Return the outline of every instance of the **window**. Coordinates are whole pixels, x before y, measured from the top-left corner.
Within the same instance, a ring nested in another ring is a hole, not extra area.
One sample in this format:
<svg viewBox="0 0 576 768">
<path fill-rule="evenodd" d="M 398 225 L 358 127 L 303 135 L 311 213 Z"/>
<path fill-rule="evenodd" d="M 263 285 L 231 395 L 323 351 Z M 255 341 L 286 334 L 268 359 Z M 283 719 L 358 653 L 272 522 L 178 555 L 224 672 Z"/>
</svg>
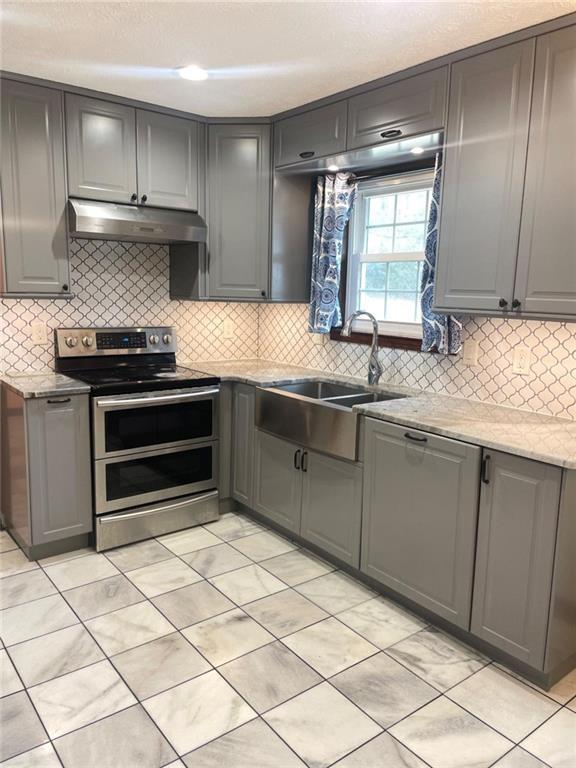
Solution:
<svg viewBox="0 0 576 768">
<path fill-rule="evenodd" d="M 346 297 L 346 315 L 358 310 L 370 311 L 379 321 L 380 334 L 421 338 L 420 289 L 424 256 L 426 231 L 434 172 L 428 171 L 383 178 L 359 183 L 357 197 L 350 223 Z M 354 322 L 354 331 L 371 332 L 371 323 L 362 319 Z"/>
</svg>

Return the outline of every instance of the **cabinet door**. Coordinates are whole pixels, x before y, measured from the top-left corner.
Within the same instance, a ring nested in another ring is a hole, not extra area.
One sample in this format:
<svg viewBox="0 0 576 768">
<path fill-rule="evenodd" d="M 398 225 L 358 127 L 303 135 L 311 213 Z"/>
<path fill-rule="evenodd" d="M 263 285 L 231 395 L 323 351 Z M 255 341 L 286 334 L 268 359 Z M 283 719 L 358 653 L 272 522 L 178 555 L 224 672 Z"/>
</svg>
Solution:
<svg viewBox="0 0 576 768">
<path fill-rule="evenodd" d="M 480 449 L 474 446 L 401 427 L 367 419 L 366 428 L 361 568 L 368 575 L 440 616 L 465 629 L 469 628 L 478 499 Z"/>
<path fill-rule="evenodd" d="M 30 503 L 33 546 L 86 533 L 92 530 L 91 460 L 90 451 L 89 398 L 85 395 L 26 400 L 26 411 L 30 490 Z"/>
<path fill-rule="evenodd" d="M 518 245 L 527 143 L 534 46 L 532 39 L 460 61 L 452 65 L 447 128 L 437 266 L 435 308 L 479 311 L 508 311 L 512 304 Z"/>
<path fill-rule="evenodd" d="M 346 135 L 347 101 L 342 101 L 335 104 L 312 110 L 299 115 L 281 120 L 274 124 L 275 146 L 275 166 L 281 166 L 346 150 Z"/>
<path fill-rule="evenodd" d="M 194 121 L 147 111 L 137 110 L 138 190 L 139 200 L 146 196 L 146 204 L 161 207 L 191 209 L 198 210 L 198 124 Z"/>
<path fill-rule="evenodd" d="M 69 290 L 69 270 L 66 213 L 66 193 L 62 94 L 57 90 L 6 80 L 1 82 L 1 122 L 2 138 L 0 149 L 2 220 L 4 260 L 5 292 L 39 294 L 65 292 Z"/>
<path fill-rule="evenodd" d="M 390 140 L 433 131 L 444 128 L 447 91 L 447 66 L 358 95 L 349 100 L 347 149 L 354 149 Z"/>
<path fill-rule="evenodd" d="M 209 274 L 209 296 L 213 298 L 237 298 L 260 299 L 267 295 L 268 287 L 270 195 L 270 127 L 266 125 L 211 125 L 209 129 L 208 188 Z"/>
<path fill-rule="evenodd" d="M 549 609 L 561 479 L 561 469 L 511 455 L 488 451 L 484 457 L 490 462 L 484 473 L 480 504 L 475 580 L 471 632 L 533 667 L 543 669 Z"/>
<path fill-rule="evenodd" d="M 67 155 L 69 195 L 77 197 L 122 203 L 136 202 L 137 196 L 135 109 L 131 107 L 76 95 L 66 94 Z"/>
<path fill-rule="evenodd" d="M 253 387 L 236 383 L 233 393 L 232 434 L 232 496 L 238 501 L 248 506 L 252 506 L 253 500 L 252 495 L 254 459 L 254 413 L 255 395 Z"/>
<path fill-rule="evenodd" d="M 310 451 L 305 453 L 303 460 L 303 483 L 301 535 L 327 552 L 354 567 L 359 568 L 361 515 L 362 503 L 362 468 L 357 465 L 342 461 Z"/>
<path fill-rule="evenodd" d="M 255 510 L 287 529 L 299 534 L 300 528 L 303 472 L 298 468 L 302 450 L 292 443 L 279 439 L 257 429 L 255 435 L 255 459 L 254 504 Z"/>
<path fill-rule="evenodd" d="M 576 25 L 537 38 L 535 76 L 526 179 L 520 241 L 516 293 L 516 297 L 521 303 L 522 312 L 576 317 Z"/>
</svg>

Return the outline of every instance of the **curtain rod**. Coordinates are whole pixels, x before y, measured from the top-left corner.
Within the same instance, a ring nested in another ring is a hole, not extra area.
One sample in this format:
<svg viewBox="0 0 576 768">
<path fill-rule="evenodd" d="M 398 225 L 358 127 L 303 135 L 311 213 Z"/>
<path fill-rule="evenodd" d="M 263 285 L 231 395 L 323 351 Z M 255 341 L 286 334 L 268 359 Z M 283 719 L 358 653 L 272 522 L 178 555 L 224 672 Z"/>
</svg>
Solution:
<svg viewBox="0 0 576 768">
<path fill-rule="evenodd" d="M 373 173 L 357 174 L 350 172 L 349 184 L 355 183 L 361 181 L 373 179 L 382 179 L 391 176 L 402 175 L 419 174 L 434 170 L 434 164 L 426 166 L 403 171 L 400 167 L 395 170 L 391 169 L 381 170 Z"/>
</svg>

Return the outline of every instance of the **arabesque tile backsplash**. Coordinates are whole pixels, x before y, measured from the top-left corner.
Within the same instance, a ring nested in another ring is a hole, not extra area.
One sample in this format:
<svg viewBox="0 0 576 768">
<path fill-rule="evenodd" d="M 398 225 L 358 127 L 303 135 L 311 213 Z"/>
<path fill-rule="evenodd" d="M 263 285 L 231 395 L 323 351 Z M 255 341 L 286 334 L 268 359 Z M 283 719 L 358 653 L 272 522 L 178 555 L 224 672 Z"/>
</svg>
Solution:
<svg viewBox="0 0 576 768">
<path fill-rule="evenodd" d="M 54 367 L 52 343 L 40 346 L 31 342 L 29 325 L 36 320 L 45 322 L 48 326 L 165 324 L 177 327 L 180 359 L 212 360 L 256 357 L 312 367 L 328 372 L 360 376 L 365 375 L 368 351 L 365 346 L 326 341 L 317 345 L 315 337 L 307 333 L 307 306 L 303 304 L 267 304 L 170 301 L 168 293 L 168 251 L 165 246 L 81 240 L 72 240 L 71 245 L 71 280 L 76 296 L 71 301 L 3 299 L 0 304 L 0 369 L 5 370 L 43 370 Z M 471 367 L 464 364 L 462 356 L 448 357 L 432 354 L 395 350 L 381 350 L 381 356 L 385 369 L 384 378 L 393 382 L 463 397 L 501 403 L 576 419 L 576 324 L 549 322 L 467 318 L 464 322 L 464 340 L 472 337 L 479 342 L 479 364 Z M 513 347 L 522 343 L 532 350 L 534 358 L 530 376 L 520 376 L 512 373 Z M 223 339 L 223 321 L 232 320 L 235 338 Z"/>
</svg>

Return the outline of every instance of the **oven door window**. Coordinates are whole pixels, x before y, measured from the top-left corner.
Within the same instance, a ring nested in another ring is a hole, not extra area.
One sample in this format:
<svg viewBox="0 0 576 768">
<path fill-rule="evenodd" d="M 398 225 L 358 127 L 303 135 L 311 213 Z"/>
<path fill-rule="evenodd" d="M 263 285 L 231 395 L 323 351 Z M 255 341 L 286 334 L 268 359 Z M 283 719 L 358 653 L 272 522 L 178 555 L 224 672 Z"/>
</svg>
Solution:
<svg viewBox="0 0 576 768">
<path fill-rule="evenodd" d="M 208 398 L 184 403 L 112 410 L 105 414 L 105 453 L 111 453 L 209 438 L 213 435 L 213 400 Z"/>
</svg>

